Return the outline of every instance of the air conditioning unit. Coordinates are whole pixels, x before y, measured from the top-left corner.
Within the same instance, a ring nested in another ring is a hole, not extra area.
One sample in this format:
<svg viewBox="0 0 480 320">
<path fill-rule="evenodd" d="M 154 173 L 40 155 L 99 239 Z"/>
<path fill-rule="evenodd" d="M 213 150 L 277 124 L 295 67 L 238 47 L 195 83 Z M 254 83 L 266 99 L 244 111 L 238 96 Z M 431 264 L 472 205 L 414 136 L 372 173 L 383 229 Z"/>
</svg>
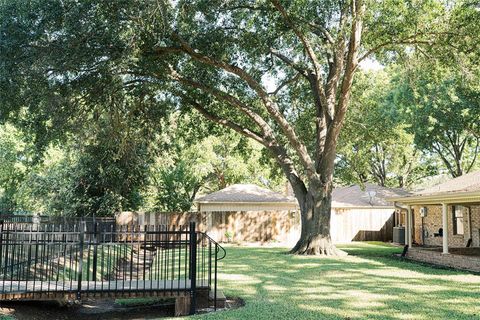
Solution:
<svg viewBox="0 0 480 320">
<path fill-rule="evenodd" d="M 420 216 L 422 217 L 426 217 L 427 215 L 427 207 L 421 207 L 420 210 Z"/>
</svg>

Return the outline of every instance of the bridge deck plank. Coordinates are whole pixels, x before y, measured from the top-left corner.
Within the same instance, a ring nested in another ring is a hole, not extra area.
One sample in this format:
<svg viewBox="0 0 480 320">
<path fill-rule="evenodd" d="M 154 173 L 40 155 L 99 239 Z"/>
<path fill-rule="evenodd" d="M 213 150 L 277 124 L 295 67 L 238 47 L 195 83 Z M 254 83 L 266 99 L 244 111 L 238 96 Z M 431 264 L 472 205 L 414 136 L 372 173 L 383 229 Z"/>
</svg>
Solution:
<svg viewBox="0 0 480 320">
<path fill-rule="evenodd" d="M 115 281 L 81 281 L 81 292 L 105 292 L 128 291 L 184 291 L 189 290 L 191 284 L 189 280 L 162 280 L 129 280 L 123 281 L 119 280 Z M 78 288 L 78 282 L 62 281 L 0 281 L 0 295 L 5 294 L 40 293 L 59 292 L 77 292 Z M 197 288 L 208 288 L 208 281 L 197 281 Z"/>
</svg>

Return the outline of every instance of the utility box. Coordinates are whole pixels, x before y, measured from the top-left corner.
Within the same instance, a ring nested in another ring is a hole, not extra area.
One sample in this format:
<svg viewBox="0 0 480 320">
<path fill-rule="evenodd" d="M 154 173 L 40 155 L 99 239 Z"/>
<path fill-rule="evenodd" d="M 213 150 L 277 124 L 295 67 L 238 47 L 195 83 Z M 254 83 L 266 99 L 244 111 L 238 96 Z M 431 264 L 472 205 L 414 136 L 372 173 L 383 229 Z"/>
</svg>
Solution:
<svg viewBox="0 0 480 320">
<path fill-rule="evenodd" d="M 405 244 L 405 227 L 401 226 L 398 226 L 393 228 L 393 242 L 396 243 L 401 244 Z"/>
<path fill-rule="evenodd" d="M 426 208 L 428 207 L 421 207 L 420 210 L 420 215 L 422 218 L 427 216 L 428 209 Z"/>
</svg>

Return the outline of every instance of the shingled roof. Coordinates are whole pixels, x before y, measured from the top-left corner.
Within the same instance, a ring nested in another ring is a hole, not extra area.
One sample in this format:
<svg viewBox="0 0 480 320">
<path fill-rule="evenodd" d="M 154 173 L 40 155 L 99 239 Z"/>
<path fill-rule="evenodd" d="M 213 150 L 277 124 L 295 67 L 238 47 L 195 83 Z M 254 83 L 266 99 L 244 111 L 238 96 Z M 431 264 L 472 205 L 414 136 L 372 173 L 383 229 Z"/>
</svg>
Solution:
<svg viewBox="0 0 480 320">
<path fill-rule="evenodd" d="M 281 194 L 253 184 L 235 184 L 220 190 L 196 199 L 196 202 L 202 203 L 215 202 L 223 202 L 246 203 L 272 203 L 276 202 L 283 203 L 296 203 L 296 200 L 292 197 L 288 197 Z"/>
<path fill-rule="evenodd" d="M 448 193 L 457 192 L 471 192 L 480 191 L 480 171 L 476 171 L 468 174 L 466 174 L 448 181 L 415 193 L 415 195 L 431 195 Z"/>
<path fill-rule="evenodd" d="M 198 211 L 205 212 L 249 211 L 291 210 L 297 210 L 297 202 L 295 198 L 286 196 L 268 189 L 252 184 L 236 184 L 196 199 L 195 201 Z"/>
<path fill-rule="evenodd" d="M 432 187 L 417 192 L 407 197 L 393 197 L 388 200 L 409 204 L 430 204 L 451 203 L 449 204 L 458 203 L 480 203 L 480 171 L 476 171 L 450 180 Z"/>
<path fill-rule="evenodd" d="M 402 189 L 384 187 L 369 183 L 365 183 L 364 189 L 358 185 L 354 185 L 346 187 L 334 188 L 332 195 L 332 207 L 335 208 L 362 207 L 393 207 L 393 203 L 387 200 L 387 198 L 405 196 L 409 195 L 410 193 Z"/>
</svg>

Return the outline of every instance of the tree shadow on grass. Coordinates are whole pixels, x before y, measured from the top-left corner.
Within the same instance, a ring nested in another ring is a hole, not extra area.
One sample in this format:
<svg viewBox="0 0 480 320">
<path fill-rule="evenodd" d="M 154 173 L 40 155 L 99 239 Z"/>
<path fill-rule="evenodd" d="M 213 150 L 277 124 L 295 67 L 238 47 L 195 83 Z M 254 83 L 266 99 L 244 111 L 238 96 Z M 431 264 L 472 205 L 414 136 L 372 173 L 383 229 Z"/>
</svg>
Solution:
<svg viewBox="0 0 480 320">
<path fill-rule="evenodd" d="M 220 285 L 228 295 L 237 295 L 245 298 L 247 307 L 224 313 L 219 319 L 251 318 L 256 319 L 380 319 L 469 319 L 480 318 L 480 308 L 478 302 L 480 287 L 480 277 L 463 272 L 434 269 L 388 258 L 386 249 L 367 246 L 356 251 L 354 246 L 348 250 L 356 254 L 343 258 L 303 257 L 283 254 L 285 249 L 251 248 L 230 248 L 228 257 L 221 265 Z M 217 318 L 213 313 L 207 317 Z"/>
</svg>

